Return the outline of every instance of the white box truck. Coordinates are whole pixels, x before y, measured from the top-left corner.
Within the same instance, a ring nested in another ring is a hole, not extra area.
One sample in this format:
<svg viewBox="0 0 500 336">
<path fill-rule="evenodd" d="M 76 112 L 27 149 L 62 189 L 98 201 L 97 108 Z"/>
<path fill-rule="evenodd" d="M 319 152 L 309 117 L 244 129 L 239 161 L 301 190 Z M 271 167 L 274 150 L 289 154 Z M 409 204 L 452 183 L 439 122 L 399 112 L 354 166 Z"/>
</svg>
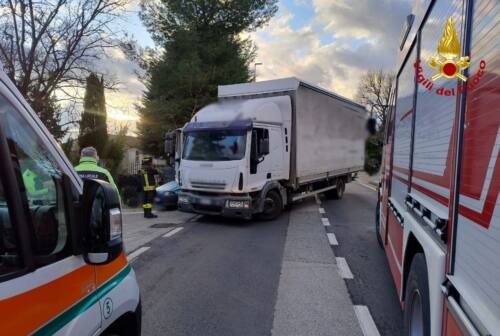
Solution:
<svg viewBox="0 0 500 336">
<path fill-rule="evenodd" d="M 295 78 L 287 78 L 260 82 L 218 86 L 218 101 L 201 109 L 183 129 L 183 143 L 177 179 L 182 189 L 178 199 L 180 210 L 195 213 L 249 218 L 256 214 L 267 221 L 280 215 L 284 206 L 298 199 L 324 192 L 334 198 L 341 199 L 347 182 L 351 181 L 355 173 L 363 169 L 364 159 L 364 141 L 366 137 L 366 112 L 363 106 L 330 92 Z M 173 137 L 167 137 L 167 154 L 174 157 Z"/>
</svg>

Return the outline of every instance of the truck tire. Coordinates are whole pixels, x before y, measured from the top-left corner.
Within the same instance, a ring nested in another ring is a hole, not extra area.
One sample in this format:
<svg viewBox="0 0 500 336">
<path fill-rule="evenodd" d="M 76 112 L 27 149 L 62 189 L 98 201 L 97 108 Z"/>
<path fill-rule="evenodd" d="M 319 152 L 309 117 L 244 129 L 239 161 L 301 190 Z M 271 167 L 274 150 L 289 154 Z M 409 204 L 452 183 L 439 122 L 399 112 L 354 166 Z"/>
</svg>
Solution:
<svg viewBox="0 0 500 336">
<path fill-rule="evenodd" d="M 380 235 L 380 200 L 377 201 L 376 210 L 375 226 L 376 236 L 377 240 L 380 247 L 383 248 L 383 243 L 382 239 Z"/>
<path fill-rule="evenodd" d="M 282 201 L 281 197 L 277 191 L 272 190 L 267 193 L 265 197 L 264 202 L 263 212 L 258 215 L 259 219 L 266 221 L 274 220 L 281 214 L 283 206 L 282 205 Z"/>
<path fill-rule="evenodd" d="M 335 189 L 332 190 L 332 198 L 336 200 L 338 200 L 342 199 L 345 189 L 345 184 L 342 178 L 339 178 L 337 181 L 337 185 Z"/>
<path fill-rule="evenodd" d="M 430 307 L 427 268 L 424 253 L 417 253 L 412 260 L 410 271 L 406 284 L 405 298 L 404 319 L 404 330 L 406 336 L 430 336 Z"/>
</svg>

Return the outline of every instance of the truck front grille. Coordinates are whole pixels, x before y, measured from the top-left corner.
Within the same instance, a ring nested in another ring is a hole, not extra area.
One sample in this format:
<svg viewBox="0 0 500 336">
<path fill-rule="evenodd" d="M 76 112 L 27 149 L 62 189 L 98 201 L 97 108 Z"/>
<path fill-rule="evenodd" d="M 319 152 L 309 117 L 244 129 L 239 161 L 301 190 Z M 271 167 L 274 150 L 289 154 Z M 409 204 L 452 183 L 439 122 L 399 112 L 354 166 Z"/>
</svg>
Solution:
<svg viewBox="0 0 500 336">
<path fill-rule="evenodd" d="M 227 185 L 223 182 L 216 182 L 198 181 L 191 181 L 191 186 L 194 188 L 207 189 L 220 190 L 224 190 L 226 186 Z"/>
</svg>

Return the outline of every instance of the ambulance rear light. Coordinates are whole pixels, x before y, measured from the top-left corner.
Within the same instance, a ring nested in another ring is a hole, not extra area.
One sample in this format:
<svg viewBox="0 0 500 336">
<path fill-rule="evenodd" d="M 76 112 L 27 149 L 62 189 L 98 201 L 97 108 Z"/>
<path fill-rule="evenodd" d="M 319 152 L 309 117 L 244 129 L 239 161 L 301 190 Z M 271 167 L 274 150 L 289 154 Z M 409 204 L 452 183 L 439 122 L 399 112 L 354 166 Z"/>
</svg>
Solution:
<svg viewBox="0 0 500 336">
<path fill-rule="evenodd" d="M 110 223 L 109 230 L 110 228 L 109 236 L 111 241 L 120 238 L 122 238 L 122 217 L 121 210 L 118 208 L 114 208 L 109 210 Z"/>
</svg>

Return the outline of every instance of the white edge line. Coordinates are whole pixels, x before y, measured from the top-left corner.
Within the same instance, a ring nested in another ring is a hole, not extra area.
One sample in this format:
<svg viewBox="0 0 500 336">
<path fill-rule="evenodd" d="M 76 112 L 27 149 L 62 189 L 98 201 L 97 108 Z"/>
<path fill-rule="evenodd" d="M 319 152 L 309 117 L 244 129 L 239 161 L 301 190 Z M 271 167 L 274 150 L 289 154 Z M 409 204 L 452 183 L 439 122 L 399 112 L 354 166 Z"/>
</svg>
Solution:
<svg viewBox="0 0 500 336">
<path fill-rule="evenodd" d="M 128 215 L 139 214 L 143 214 L 144 212 L 142 211 L 138 212 L 140 211 L 136 212 L 130 212 L 124 211 L 123 210 L 122 215 Z"/>
<path fill-rule="evenodd" d="M 361 328 L 364 336 L 381 336 L 372 317 L 368 308 L 368 307 L 361 305 L 354 305 L 354 310 Z"/>
<path fill-rule="evenodd" d="M 368 185 L 364 183 L 358 181 L 358 184 L 364 187 L 376 192 L 378 190 L 375 187 Z"/>
<path fill-rule="evenodd" d="M 324 208 L 321 207 L 318 209 L 320 214 L 325 214 L 326 213 L 324 209 Z"/>
<path fill-rule="evenodd" d="M 336 257 L 336 260 L 339 271 L 340 274 L 343 279 L 353 279 L 354 277 L 351 271 L 345 258 L 340 257 Z"/>
<path fill-rule="evenodd" d="M 334 233 L 327 233 L 327 235 L 330 245 L 335 246 L 339 245 L 338 244 L 338 242 L 336 237 Z"/>
<path fill-rule="evenodd" d="M 168 232 L 161 237 L 167 238 L 170 237 L 179 232 L 184 229 L 182 228 L 184 227 L 179 227 L 177 228 L 176 228 Z"/>
<path fill-rule="evenodd" d="M 330 226 L 330 223 L 328 218 L 321 218 L 322 222 L 324 226 Z"/>
<path fill-rule="evenodd" d="M 134 260 L 136 258 L 141 254 L 150 249 L 150 247 L 146 246 L 142 246 L 144 247 L 141 247 L 136 250 L 128 255 L 127 256 L 127 260 L 130 262 Z"/>
</svg>

